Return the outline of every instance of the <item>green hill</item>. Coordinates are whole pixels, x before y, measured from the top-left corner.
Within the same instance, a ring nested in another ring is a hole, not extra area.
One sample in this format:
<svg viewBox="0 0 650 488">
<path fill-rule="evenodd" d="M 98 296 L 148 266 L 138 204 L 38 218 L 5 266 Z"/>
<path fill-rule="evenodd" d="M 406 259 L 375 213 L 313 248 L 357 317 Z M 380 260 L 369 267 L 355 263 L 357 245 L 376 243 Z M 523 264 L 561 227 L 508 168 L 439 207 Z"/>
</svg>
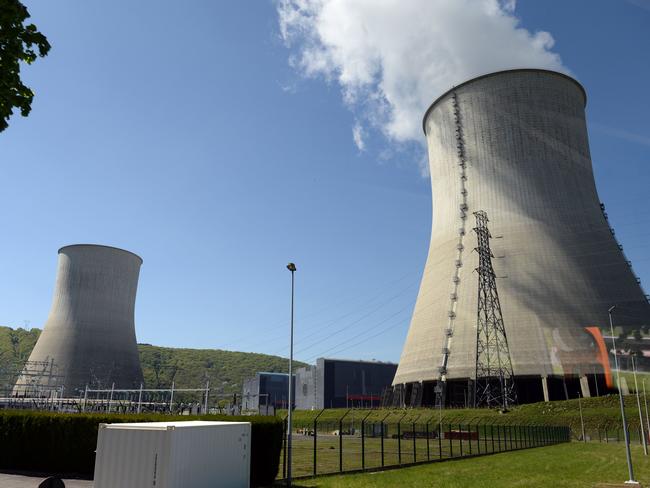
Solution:
<svg viewBox="0 0 650 488">
<path fill-rule="evenodd" d="M 259 371 L 282 372 L 288 370 L 288 359 L 275 356 L 262 354 L 209 349 L 187 349 L 160 347 L 147 344 L 138 344 L 145 382 L 147 388 L 170 387 L 173 381 L 178 388 L 192 388 L 203 387 L 208 379 L 212 392 L 226 394 L 241 393 L 242 381 Z M 41 331 L 35 328 L 27 330 L 21 328 L 15 329 L 0 326 L 0 388 L 10 387 L 15 379 L 12 374 L 29 356 Z M 305 366 L 305 363 L 294 361 L 295 367 Z"/>
</svg>

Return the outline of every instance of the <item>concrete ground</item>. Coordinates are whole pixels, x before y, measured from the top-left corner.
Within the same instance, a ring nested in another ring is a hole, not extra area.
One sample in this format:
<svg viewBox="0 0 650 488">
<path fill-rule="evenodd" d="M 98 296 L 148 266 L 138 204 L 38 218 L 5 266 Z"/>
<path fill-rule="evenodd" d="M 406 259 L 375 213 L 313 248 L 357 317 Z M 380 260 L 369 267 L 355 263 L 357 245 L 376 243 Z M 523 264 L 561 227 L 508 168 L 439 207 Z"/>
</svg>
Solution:
<svg viewBox="0 0 650 488">
<path fill-rule="evenodd" d="M 42 476 L 30 476 L 11 474 L 0 473 L 0 487 L 5 488 L 37 488 L 40 483 L 46 478 Z M 88 480 L 71 480 L 65 479 L 64 482 L 66 488 L 92 488 L 93 482 Z"/>
</svg>

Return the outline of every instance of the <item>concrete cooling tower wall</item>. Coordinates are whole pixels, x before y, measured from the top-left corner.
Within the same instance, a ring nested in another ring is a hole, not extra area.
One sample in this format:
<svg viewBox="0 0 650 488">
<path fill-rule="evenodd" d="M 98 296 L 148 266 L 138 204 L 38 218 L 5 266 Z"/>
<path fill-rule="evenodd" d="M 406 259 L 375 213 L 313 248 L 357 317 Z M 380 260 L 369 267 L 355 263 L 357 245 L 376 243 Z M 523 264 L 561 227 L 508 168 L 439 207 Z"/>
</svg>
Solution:
<svg viewBox="0 0 650 488">
<path fill-rule="evenodd" d="M 476 366 L 478 279 L 478 261 L 475 211 L 487 212 L 497 287 L 520 401 L 562 398 L 605 388 L 603 377 L 609 372 L 600 334 L 593 327 L 608 327 L 608 308 L 617 304 L 616 325 L 650 325 L 649 303 L 611 230 L 597 194 L 591 162 L 585 116 L 586 93 L 580 84 L 566 75 L 542 70 L 512 70 L 483 76 L 459 85 L 436 100 L 426 113 L 424 123 L 430 165 L 433 205 L 433 220 L 429 252 L 408 334 L 393 384 L 404 404 L 433 404 L 433 391 L 443 391 L 447 403 L 460 404 L 469 399 Z"/>
<path fill-rule="evenodd" d="M 116 388 L 126 388 L 139 387 L 143 377 L 137 347 L 134 322 L 134 310 L 138 279 L 142 259 L 131 252 L 111 247 L 95 245 L 71 245 L 59 249 L 58 267 L 52 305 L 47 321 L 14 392 L 23 395 L 33 395 L 41 389 L 64 386 L 64 395 L 73 395 L 87 386 L 109 388 L 114 383 Z"/>
</svg>

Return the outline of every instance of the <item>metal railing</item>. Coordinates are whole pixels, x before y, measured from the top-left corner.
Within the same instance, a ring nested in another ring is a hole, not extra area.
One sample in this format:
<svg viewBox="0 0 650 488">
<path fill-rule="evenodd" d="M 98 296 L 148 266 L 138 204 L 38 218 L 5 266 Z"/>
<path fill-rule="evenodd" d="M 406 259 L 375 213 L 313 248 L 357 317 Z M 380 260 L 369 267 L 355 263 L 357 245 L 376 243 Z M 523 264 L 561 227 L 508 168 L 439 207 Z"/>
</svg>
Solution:
<svg viewBox="0 0 650 488">
<path fill-rule="evenodd" d="M 370 412 L 356 412 L 356 419 L 351 416 L 352 410 L 335 419 L 320 419 L 324 411 L 319 412 L 312 421 L 294 424 L 292 447 L 292 472 L 294 477 L 304 477 L 335 473 L 370 471 L 458 458 L 477 456 L 549 445 L 571 441 L 571 429 L 565 426 L 515 425 L 494 424 L 482 422 L 453 424 L 420 417 L 405 419 L 406 414 L 395 421 L 386 421 L 389 415 L 379 420 L 369 420 Z M 285 478 L 287 472 L 286 435 L 281 456 L 281 468 L 277 478 Z"/>
</svg>

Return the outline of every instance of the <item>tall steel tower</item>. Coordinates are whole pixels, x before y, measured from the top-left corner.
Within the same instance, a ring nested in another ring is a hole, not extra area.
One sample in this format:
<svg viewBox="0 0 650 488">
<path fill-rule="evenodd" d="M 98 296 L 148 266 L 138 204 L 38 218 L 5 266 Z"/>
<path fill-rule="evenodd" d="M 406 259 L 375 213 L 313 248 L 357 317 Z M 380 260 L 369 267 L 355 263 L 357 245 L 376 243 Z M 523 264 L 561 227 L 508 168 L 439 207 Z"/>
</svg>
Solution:
<svg viewBox="0 0 650 488">
<path fill-rule="evenodd" d="M 478 275 L 478 301 L 476 355 L 476 369 L 474 383 L 474 405 L 480 407 L 501 407 L 505 409 L 516 403 L 517 399 L 514 381 L 514 376 L 497 287 L 495 274 L 492 263 L 493 255 L 490 248 L 490 240 L 491 236 L 488 227 L 488 215 L 483 211 L 474 212 L 477 226 L 473 229 L 477 236 L 477 245 L 475 249 L 479 256 L 479 264 L 475 271 Z"/>
</svg>

